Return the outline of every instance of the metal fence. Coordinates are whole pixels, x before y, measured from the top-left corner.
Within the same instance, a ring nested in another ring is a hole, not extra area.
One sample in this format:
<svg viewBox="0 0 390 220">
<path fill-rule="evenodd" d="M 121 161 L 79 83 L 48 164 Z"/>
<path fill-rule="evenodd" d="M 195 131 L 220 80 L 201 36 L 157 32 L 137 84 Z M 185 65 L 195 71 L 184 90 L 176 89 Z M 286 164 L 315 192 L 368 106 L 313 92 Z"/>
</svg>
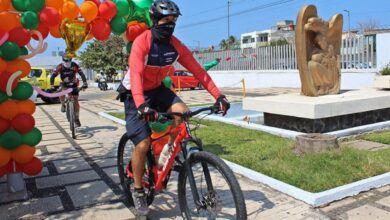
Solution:
<svg viewBox="0 0 390 220">
<path fill-rule="evenodd" d="M 214 67 L 212 70 L 222 70 L 226 71 L 233 70 L 293 70 L 297 69 L 296 52 L 294 43 L 289 45 L 273 46 L 254 48 L 210 52 L 200 53 L 194 53 L 194 55 L 201 65 L 217 58 L 221 58 L 220 64 Z M 341 47 L 341 62 L 340 64 L 342 69 L 369 69 L 376 68 L 376 44 L 375 35 L 370 36 L 351 37 L 343 40 Z M 175 66 L 181 69 L 180 63 Z"/>
</svg>

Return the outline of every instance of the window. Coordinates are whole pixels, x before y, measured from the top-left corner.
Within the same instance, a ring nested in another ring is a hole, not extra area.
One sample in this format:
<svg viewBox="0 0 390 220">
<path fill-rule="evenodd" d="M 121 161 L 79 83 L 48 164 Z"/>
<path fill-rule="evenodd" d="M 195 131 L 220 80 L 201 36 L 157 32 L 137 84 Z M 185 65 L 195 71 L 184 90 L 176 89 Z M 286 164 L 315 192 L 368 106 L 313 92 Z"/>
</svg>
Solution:
<svg viewBox="0 0 390 220">
<path fill-rule="evenodd" d="M 42 70 L 38 69 L 31 69 L 29 76 L 29 78 L 33 78 L 34 77 L 39 78 L 41 76 L 42 72 Z"/>
</svg>

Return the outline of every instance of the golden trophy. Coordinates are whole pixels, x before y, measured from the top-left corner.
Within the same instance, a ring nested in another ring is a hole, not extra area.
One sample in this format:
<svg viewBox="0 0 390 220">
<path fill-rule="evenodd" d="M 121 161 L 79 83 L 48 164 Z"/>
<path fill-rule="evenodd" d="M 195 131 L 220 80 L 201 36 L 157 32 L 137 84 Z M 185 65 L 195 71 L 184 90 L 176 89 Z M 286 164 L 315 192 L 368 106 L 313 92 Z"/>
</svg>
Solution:
<svg viewBox="0 0 390 220">
<path fill-rule="evenodd" d="M 62 38 L 66 40 L 65 41 L 67 46 L 64 57 L 68 57 L 71 58 L 76 57 L 76 52 L 81 46 L 85 41 L 89 34 L 91 29 L 91 23 L 89 23 L 77 20 L 66 19 L 64 20 L 63 20 L 60 26 L 60 31 Z"/>
</svg>

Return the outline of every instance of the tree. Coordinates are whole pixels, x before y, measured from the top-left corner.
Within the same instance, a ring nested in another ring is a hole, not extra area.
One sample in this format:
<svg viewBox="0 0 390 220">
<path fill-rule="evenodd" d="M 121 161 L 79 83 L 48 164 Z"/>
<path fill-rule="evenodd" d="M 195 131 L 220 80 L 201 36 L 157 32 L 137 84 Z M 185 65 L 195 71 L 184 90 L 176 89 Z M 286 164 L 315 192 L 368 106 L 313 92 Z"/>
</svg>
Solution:
<svg viewBox="0 0 390 220">
<path fill-rule="evenodd" d="M 379 26 L 379 21 L 375 19 L 368 19 L 368 20 L 360 22 L 358 22 L 359 27 L 362 33 L 363 33 L 373 30 L 377 29 Z"/>
<path fill-rule="evenodd" d="M 233 36 L 229 36 L 229 37 L 230 38 L 221 40 L 220 44 L 219 45 L 221 49 L 221 50 L 225 50 L 234 49 L 238 48 L 240 44 L 239 40 L 237 40 L 237 38 Z"/>
<path fill-rule="evenodd" d="M 81 65 L 89 69 L 100 72 L 101 71 L 105 72 L 110 78 L 117 73 L 117 70 L 125 70 L 127 65 L 127 55 L 122 52 L 125 43 L 121 37 L 116 35 L 112 35 L 108 40 L 103 42 L 96 40 L 89 44 L 85 50 L 81 52 L 80 57 Z"/>
<path fill-rule="evenodd" d="M 270 44 L 270 46 L 278 46 L 287 45 L 290 43 L 286 40 L 288 39 L 283 38 L 279 38 L 281 39 L 271 41 Z"/>
</svg>

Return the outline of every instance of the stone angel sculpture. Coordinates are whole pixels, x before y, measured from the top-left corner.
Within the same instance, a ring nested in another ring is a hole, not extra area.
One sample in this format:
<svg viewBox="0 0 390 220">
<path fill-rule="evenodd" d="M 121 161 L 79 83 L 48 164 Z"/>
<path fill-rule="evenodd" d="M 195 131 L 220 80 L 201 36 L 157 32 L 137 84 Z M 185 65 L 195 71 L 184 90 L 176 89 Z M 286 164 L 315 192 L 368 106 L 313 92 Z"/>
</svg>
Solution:
<svg viewBox="0 0 390 220">
<path fill-rule="evenodd" d="M 340 53 L 343 19 L 341 14 L 337 14 L 332 17 L 329 22 L 323 20 L 317 16 L 317 11 L 315 5 L 309 5 L 302 8 L 298 15 L 296 24 L 297 24 L 295 36 L 297 60 L 302 87 L 301 88 L 301 94 L 308 96 L 318 96 L 330 94 L 338 94 L 340 89 Z"/>
</svg>

